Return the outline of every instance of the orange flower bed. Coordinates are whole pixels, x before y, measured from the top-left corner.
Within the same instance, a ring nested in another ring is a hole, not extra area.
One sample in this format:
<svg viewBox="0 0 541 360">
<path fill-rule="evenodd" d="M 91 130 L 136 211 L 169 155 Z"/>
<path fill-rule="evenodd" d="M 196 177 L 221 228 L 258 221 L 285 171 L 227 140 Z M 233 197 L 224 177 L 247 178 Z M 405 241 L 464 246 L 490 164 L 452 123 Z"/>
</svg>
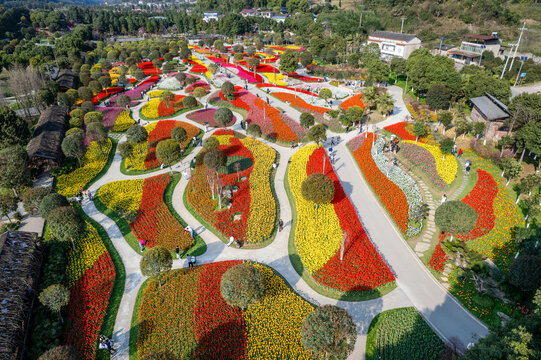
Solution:
<svg viewBox="0 0 541 360">
<path fill-rule="evenodd" d="M 159 117 L 168 116 L 172 115 L 183 108 L 183 105 L 182 100 L 186 97 L 182 95 L 175 95 L 175 100 L 168 104 L 166 102 L 162 101 L 160 103 L 158 107 L 158 115 Z"/>
<path fill-rule="evenodd" d="M 340 106 L 342 109 L 346 110 L 350 107 L 354 106 L 358 106 L 364 109 L 366 106 L 360 98 L 364 95 L 360 94 L 358 94 L 351 97 L 350 97 L 341 103 Z"/>
<path fill-rule="evenodd" d="M 306 110 L 322 114 L 326 113 L 329 109 L 322 107 L 312 105 L 300 98 L 295 96 L 294 94 L 280 92 L 276 92 L 272 94 L 282 101 L 289 101 L 292 105 L 297 107 L 303 110 Z"/>
<path fill-rule="evenodd" d="M 282 119 L 278 110 L 271 106 L 266 106 L 264 101 L 257 97 L 254 102 L 257 107 L 264 110 L 266 115 L 271 119 L 274 132 L 274 136 L 271 136 L 279 140 L 287 142 L 295 142 L 299 141 L 299 138 L 293 131 Z"/>
<path fill-rule="evenodd" d="M 375 163 L 371 154 L 371 150 L 372 144 L 375 138 L 373 133 L 368 133 L 366 139 L 360 147 L 354 151 L 354 156 L 366 180 L 377 195 L 383 205 L 394 220 L 402 233 L 407 234 L 408 210 L 408 205 L 406 196 L 400 188 L 383 174 Z"/>
</svg>

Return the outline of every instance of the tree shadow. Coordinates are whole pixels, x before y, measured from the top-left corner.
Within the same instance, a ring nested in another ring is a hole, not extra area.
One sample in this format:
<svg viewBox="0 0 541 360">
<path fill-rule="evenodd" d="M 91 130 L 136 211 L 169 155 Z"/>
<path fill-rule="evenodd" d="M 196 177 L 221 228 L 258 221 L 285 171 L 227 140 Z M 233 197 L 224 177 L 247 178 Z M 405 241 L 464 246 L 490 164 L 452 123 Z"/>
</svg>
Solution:
<svg viewBox="0 0 541 360">
<path fill-rule="evenodd" d="M 199 340 L 197 347 L 189 358 L 211 360 L 228 360 L 243 359 L 247 357 L 246 330 L 244 326 L 236 322 L 228 322 L 217 327 L 206 333 L 204 337 Z"/>
</svg>

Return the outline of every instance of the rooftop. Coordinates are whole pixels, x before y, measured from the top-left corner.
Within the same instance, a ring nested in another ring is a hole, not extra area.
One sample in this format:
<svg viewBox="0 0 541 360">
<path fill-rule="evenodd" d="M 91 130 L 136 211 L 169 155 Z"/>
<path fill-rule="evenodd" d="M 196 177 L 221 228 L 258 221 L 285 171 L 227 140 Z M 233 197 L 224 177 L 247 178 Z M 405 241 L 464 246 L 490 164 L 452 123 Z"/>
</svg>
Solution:
<svg viewBox="0 0 541 360">
<path fill-rule="evenodd" d="M 465 34 L 464 37 L 467 38 L 471 38 L 473 39 L 486 41 L 489 40 L 496 40 L 499 38 L 489 35 L 471 34 Z"/>
<path fill-rule="evenodd" d="M 488 93 L 485 92 L 485 95 L 483 96 L 470 99 L 472 103 L 485 117 L 489 121 L 501 119 L 509 117 L 508 109 L 506 105 L 501 102 Z"/>
<path fill-rule="evenodd" d="M 381 31 L 377 30 L 379 31 L 375 31 L 369 36 L 372 37 L 376 37 L 380 38 L 389 39 L 408 42 L 418 37 L 414 34 L 410 34 L 398 33 L 386 31 Z"/>
</svg>

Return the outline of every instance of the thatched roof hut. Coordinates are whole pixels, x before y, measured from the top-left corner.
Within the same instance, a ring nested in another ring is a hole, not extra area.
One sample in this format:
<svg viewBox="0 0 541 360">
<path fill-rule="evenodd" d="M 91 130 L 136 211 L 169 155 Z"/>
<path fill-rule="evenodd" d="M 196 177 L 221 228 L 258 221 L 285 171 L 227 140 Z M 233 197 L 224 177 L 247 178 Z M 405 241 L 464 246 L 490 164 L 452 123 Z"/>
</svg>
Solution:
<svg viewBox="0 0 541 360">
<path fill-rule="evenodd" d="M 62 70 L 58 75 L 59 76 L 55 79 L 62 91 L 66 91 L 70 89 L 77 89 L 79 80 L 77 73 L 70 71 L 66 70 Z"/>
<path fill-rule="evenodd" d="M 0 237 L 0 332 L 0 359 L 7 360 L 22 360 L 23 351 L 33 304 L 38 288 L 38 283 L 43 256 L 41 248 L 40 239 L 36 233 L 15 231 L 3 233 Z"/>
<path fill-rule="evenodd" d="M 34 131 L 33 137 L 27 145 L 27 150 L 29 161 L 31 166 L 47 170 L 60 164 L 63 156 L 61 145 L 68 127 L 67 110 L 63 107 L 53 105 L 42 112 L 37 125 Z"/>
</svg>

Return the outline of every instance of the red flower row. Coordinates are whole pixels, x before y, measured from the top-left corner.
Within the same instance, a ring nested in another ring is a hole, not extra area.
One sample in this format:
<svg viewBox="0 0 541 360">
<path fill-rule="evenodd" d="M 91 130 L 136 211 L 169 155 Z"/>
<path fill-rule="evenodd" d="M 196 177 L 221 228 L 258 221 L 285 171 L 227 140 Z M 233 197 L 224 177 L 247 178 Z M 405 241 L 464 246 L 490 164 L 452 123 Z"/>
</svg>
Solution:
<svg viewBox="0 0 541 360">
<path fill-rule="evenodd" d="M 439 272 L 442 272 L 444 268 L 446 261 L 449 257 L 443 250 L 441 246 L 442 241 L 445 239 L 446 235 L 444 234 L 440 234 L 439 237 L 439 241 L 429 261 L 429 265 L 435 270 Z"/>
<path fill-rule="evenodd" d="M 310 77 L 298 74 L 298 73 L 293 72 L 293 73 L 286 74 L 290 77 L 306 82 L 323 82 L 324 80 L 325 79 L 314 77 Z"/>
<path fill-rule="evenodd" d="M 466 241 L 478 238 L 487 234 L 494 228 L 495 217 L 493 209 L 493 202 L 498 192 L 498 188 L 497 184 L 491 175 L 486 171 L 478 169 L 478 180 L 473 190 L 461 201 L 464 203 L 474 208 L 477 213 L 478 217 L 476 225 L 468 234 L 457 234 L 456 237 L 464 241 Z"/>
<path fill-rule="evenodd" d="M 317 148 L 310 157 L 307 166 L 307 175 L 322 172 L 325 161 L 325 175 L 335 183 L 335 195 L 332 203 L 339 220 L 342 231 L 347 234 L 347 238 L 343 260 L 340 260 L 340 250 L 319 270 L 314 275 L 315 279 L 323 285 L 343 291 L 359 291 L 373 289 L 395 280 L 394 275 L 368 237 L 351 202 L 345 193 L 340 181 L 335 173 L 323 148 Z"/>
<path fill-rule="evenodd" d="M 175 95 L 175 97 L 173 101 L 169 102 L 161 101 L 158 106 L 158 116 L 160 117 L 169 116 L 173 115 L 176 111 L 178 111 L 183 108 L 183 104 L 182 100 L 186 97 L 183 95 Z"/>
<path fill-rule="evenodd" d="M 403 234 L 407 233 L 408 211 L 408 205 L 406 197 L 402 190 L 394 183 L 387 178 L 379 169 L 372 158 L 371 151 L 372 144 L 374 140 L 374 134 L 368 133 L 367 137 L 361 146 L 354 152 L 354 156 L 366 180 L 370 185 Z"/>
<path fill-rule="evenodd" d="M 137 239 L 146 241 L 148 247 L 160 245 L 172 250 L 178 245 L 181 249 L 187 249 L 192 245 L 193 241 L 191 237 L 171 213 L 164 201 L 164 193 L 168 183 L 171 181 L 171 176 L 167 174 L 146 178 L 143 184 L 143 193 L 137 217 L 135 221 L 130 226 Z"/>
<path fill-rule="evenodd" d="M 207 82 L 201 80 L 197 80 L 196 82 L 186 87 L 185 92 L 190 93 L 194 91 L 196 87 L 202 87 L 207 90 L 211 89 L 210 88 Z"/>
<path fill-rule="evenodd" d="M 299 93 L 301 93 L 314 96 L 314 97 L 318 97 L 318 95 L 307 90 L 303 89 L 296 88 L 292 87 L 277 85 L 266 83 L 260 83 L 256 85 L 259 88 L 265 88 L 269 87 L 274 88 L 278 88 L 285 89 L 298 92 Z"/>
<path fill-rule="evenodd" d="M 417 137 L 409 133 L 406 129 L 406 122 L 401 122 L 385 127 L 384 129 L 394 134 L 400 138 L 404 140 L 408 140 L 415 141 Z M 420 140 L 418 141 L 424 143 L 424 141 Z"/>
<path fill-rule="evenodd" d="M 106 89 L 105 89 L 101 92 L 93 97 L 92 101 L 94 104 L 98 104 L 101 100 L 109 96 L 123 91 L 123 87 L 110 87 Z"/>
<path fill-rule="evenodd" d="M 191 72 L 200 73 L 204 73 L 208 71 L 207 67 L 203 65 L 197 64 L 195 64 L 190 70 Z"/>
<path fill-rule="evenodd" d="M 70 302 L 67 309 L 68 317 L 65 333 L 65 343 L 74 346 L 83 360 L 91 359 L 95 359 L 96 353 L 96 346 L 99 333 L 106 311 L 115 276 L 115 269 L 109 254 L 106 252 L 97 259 L 92 268 L 88 269 L 85 273 L 70 289 Z"/>
<path fill-rule="evenodd" d="M 221 295 L 220 286 L 222 275 L 230 268 L 243 262 L 241 261 L 219 262 L 206 267 L 200 272 L 197 291 L 198 295 L 197 304 L 193 312 L 194 318 L 195 336 L 198 342 L 195 358 L 200 359 L 247 359 L 246 327 L 242 311 L 227 304 Z"/>
</svg>

